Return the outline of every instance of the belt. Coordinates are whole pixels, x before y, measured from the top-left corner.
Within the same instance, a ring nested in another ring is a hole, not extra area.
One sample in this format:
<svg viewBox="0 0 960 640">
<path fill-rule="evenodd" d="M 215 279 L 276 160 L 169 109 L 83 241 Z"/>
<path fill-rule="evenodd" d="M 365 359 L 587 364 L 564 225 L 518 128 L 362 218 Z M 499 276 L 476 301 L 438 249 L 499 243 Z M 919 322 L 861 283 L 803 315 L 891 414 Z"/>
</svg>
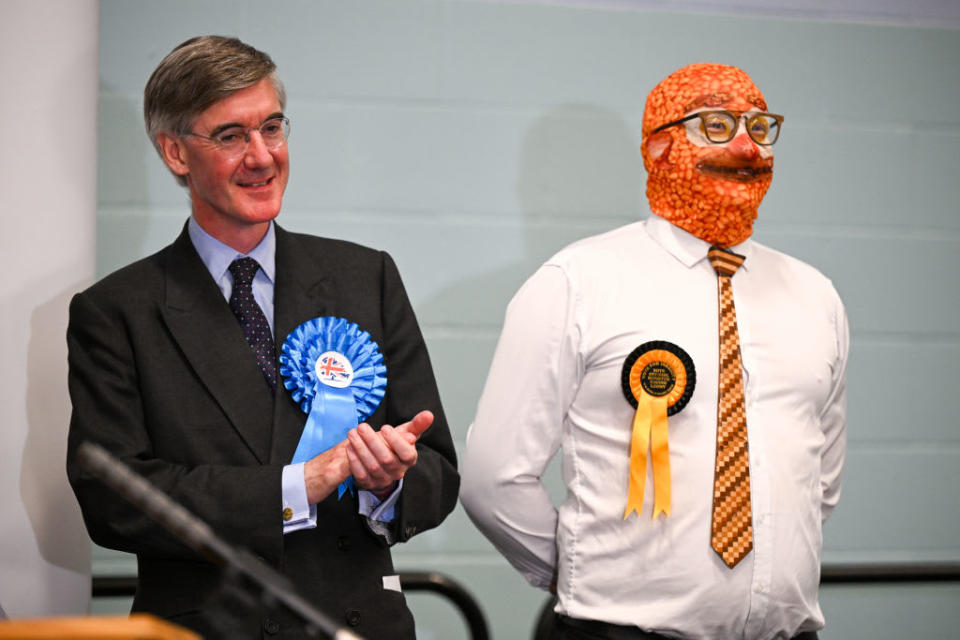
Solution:
<svg viewBox="0 0 960 640">
<path fill-rule="evenodd" d="M 673 640 L 665 636 L 652 632 L 643 631 L 637 627 L 613 624 L 599 621 L 574 618 L 560 614 L 555 614 L 555 619 L 558 626 L 577 630 L 607 640 Z M 818 634 L 814 632 L 801 632 L 791 640 L 818 640 Z"/>
</svg>

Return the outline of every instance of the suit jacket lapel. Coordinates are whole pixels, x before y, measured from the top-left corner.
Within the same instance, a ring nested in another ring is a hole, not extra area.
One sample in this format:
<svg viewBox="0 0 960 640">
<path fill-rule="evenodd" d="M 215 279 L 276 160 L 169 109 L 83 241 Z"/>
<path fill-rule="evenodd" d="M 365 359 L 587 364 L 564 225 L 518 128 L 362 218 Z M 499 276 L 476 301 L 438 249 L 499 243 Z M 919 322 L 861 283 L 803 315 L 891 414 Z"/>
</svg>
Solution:
<svg viewBox="0 0 960 640">
<path fill-rule="evenodd" d="M 275 340 L 278 358 L 287 335 L 302 323 L 314 318 L 329 315 L 333 306 L 335 291 L 326 271 L 310 254 L 297 237 L 285 231 L 275 224 L 276 240 L 276 277 L 274 299 Z M 289 464 L 297 447 L 307 416 L 293 400 L 289 391 L 282 387 L 282 377 L 278 384 L 274 414 L 274 435 L 270 457 L 272 463 Z"/>
<path fill-rule="evenodd" d="M 271 444 L 273 398 L 239 325 L 223 296 L 194 248 L 185 228 L 167 253 L 166 271 L 167 275 L 166 299 L 161 311 L 174 339 L 179 345 L 199 378 L 218 403 L 242 439 L 260 463 L 268 461 Z"/>
</svg>

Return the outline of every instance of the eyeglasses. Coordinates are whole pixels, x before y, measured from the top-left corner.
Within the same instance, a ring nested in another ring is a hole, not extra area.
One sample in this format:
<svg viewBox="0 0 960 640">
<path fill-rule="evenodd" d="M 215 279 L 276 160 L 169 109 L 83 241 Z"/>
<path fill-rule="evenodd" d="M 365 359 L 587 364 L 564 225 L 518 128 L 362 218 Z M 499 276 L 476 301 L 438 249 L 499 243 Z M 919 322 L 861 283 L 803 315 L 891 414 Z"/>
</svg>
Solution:
<svg viewBox="0 0 960 640">
<path fill-rule="evenodd" d="M 656 133 L 669 127 L 684 123 L 698 117 L 701 122 L 701 130 L 711 143 L 720 144 L 728 142 L 734 138 L 738 130 L 740 119 L 746 119 L 746 132 L 755 143 L 765 146 L 773 145 L 778 139 L 782 122 L 784 117 L 780 115 L 766 113 L 740 114 L 725 110 L 710 110 L 698 112 L 660 126 L 655 129 L 650 133 Z"/>
<path fill-rule="evenodd" d="M 236 157 L 244 154 L 249 146 L 251 132 L 258 131 L 266 148 L 272 150 L 280 147 L 287 141 L 290 131 L 290 123 L 287 117 L 275 117 L 267 120 L 257 127 L 245 128 L 238 126 L 233 126 L 217 131 L 211 136 L 206 136 L 189 131 L 183 134 L 207 140 L 213 143 L 218 150 L 229 157 Z"/>
</svg>

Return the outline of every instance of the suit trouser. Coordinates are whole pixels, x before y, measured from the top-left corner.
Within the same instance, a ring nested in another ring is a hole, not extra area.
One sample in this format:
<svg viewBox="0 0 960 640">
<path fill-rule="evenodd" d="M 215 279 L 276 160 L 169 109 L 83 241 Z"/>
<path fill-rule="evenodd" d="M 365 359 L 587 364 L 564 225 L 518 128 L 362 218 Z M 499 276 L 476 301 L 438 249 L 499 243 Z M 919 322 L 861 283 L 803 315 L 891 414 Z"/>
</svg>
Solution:
<svg viewBox="0 0 960 640">
<path fill-rule="evenodd" d="M 671 639 L 656 633 L 642 631 L 637 627 L 618 625 L 598 621 L 577 619 L 559 614 L 555 614 L 554 626 L 548 640 L 671 640 Z M 791 640 L 818 640 L 817 632 L 802 632 Z"/>
</svg>

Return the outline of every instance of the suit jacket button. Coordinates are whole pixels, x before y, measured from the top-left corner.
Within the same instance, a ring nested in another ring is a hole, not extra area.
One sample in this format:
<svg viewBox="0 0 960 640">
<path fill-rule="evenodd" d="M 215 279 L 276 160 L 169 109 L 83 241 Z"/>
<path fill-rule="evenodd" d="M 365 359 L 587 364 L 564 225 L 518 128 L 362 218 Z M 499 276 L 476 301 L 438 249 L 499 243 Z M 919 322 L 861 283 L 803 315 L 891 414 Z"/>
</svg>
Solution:
<svg viewBox="0 0 960 640">
<path fill-rule="evenodd" d="M 345 617 L 346 621 L 349 626 L 354 627 L 358 626 L 361 622 L 361 615 L 359 611 L 354 609 L 350 609 L 345 612 Z"/>
<path fill-rule="evenodd" d="M 280 625 L 277 621 L 273 619 L 268 617 L 263 620 L 262 627 L 265 633 L 272 635 L 278 633 L 280 629 Z"/>
<path fill-rule="evenodd" d="M 405 530 L 406 535 L 408 538 L 413 536 L 415 534 L 417 530 L 415 526 L 413 525 L 408 525 Z"/>
<path fill-rule="evenodd" d="M 338 537 L 336 544 L 338 549 L 342 551 L 346 551 L 350 550 L 351 546 L 351 539 L 347 536 Z"/>
</svg>

